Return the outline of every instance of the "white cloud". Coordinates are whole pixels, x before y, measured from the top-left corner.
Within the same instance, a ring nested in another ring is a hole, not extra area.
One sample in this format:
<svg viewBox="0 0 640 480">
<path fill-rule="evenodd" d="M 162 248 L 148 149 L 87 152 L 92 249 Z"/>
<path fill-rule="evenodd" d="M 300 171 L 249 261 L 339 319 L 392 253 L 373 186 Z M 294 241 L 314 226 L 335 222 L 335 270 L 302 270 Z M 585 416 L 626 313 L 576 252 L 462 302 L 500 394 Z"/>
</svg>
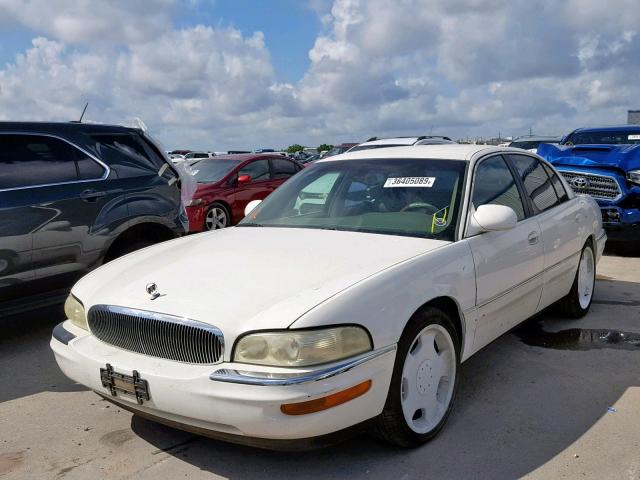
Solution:
<svg viewBox="0 0 640 480">
<path fill-rule="evenodd" d="M 172 25 L 171 14 L 182 5 L 176 0 L 102 1 L 40 0 L 0 0 L 0 17 L 38 32 L 33 45 L 0 72 L 0 119 L 76 119 L 86 99 L 90 101 L 87 118 L 113 123 L 139 116 L 167 145 L 212 148 L 280 147 L 294 142 L 307 144 L 360 140 L 372 135 L 435 133 L 465 136 L 524 133 L 531 127 L 540 133 L 562 133 L 581 125 L 624 122 L 626 108 L 639 108 L 640 88 L 640 10 L 634 7 L 638 0 L 570 0 L 560 5 L 553 0 L 534 2 L 522 0 L 309 0 L 307 5 L 319 14 L 324 25 L 309 53 L 310 67 L 302 80 L 293 84 L 277 84 L 265 38 L 261 32 L 245 35 L 236 29 L 201 26 L 179 29 Z"/>
<path fill-rule="evenodd" d="M 126 44 L 135 43 L 148 40 L 171 26 L 170 7 L 175 0 L 110 0 L 106 1 L 84 0 L 0 0 L 0 10 L 7 21 L 13 20 L 22 24 L 35 31 L 52 38 L 67 43 L 100 44 L 108 43 Z"/>
</svg>

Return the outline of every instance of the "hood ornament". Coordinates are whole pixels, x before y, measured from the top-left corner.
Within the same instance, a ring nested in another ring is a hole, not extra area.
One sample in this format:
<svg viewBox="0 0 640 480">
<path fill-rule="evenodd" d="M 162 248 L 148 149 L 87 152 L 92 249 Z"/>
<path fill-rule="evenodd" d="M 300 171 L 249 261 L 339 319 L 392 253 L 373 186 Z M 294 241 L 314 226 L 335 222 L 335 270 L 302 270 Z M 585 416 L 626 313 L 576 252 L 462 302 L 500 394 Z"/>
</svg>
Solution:
<svg viewBox="0 0 640 480">
<path fill-rule="evenodd" d="M 146 285 L 146 292 L 151 296 L 151 300 L 154 300 L 159 297 L 162 296 L 159 291 L 156 283 L 150 283 Z"/>
<path fill-rule="evenodd" d="M 577 177 L 573 179 L 570 182 L 573 187 L 580 188 L 585 188 L 589 186 L 589 183 L 587 179 L 583 177 Z"/>
</svg>

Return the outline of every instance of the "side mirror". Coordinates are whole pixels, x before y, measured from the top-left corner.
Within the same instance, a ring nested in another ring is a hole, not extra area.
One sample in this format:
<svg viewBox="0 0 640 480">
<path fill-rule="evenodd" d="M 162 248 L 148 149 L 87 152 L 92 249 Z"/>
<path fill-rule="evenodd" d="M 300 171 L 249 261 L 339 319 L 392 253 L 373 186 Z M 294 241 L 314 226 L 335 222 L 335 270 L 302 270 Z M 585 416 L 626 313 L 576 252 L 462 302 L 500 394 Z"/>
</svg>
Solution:
<svg viewBox="0 0 640 480">
<path fill-rule="evenodd" d="M 479 206 L 472 216 L 470 222 L 470 234 L 473 235 L 488 231 L 502 231 L 511 229 L 515 227 L 517 223 L 517 216 L 515 212 L 512 208 L 503 205 L 488 204 Z"/>
<path fill-rule="evenodd" d="M 263 201 L 261 200 L 253 200 L 249 202 L 245 208 L 244 212 L 245 216 L 247 216 Z"/>
<path fill-rule="evenodd" d="M 251 177 L 250 175 L 239 175 L 238 178 L 238 184 L 245 184 L 250 182 L 252 178 Z"/>
</svg>

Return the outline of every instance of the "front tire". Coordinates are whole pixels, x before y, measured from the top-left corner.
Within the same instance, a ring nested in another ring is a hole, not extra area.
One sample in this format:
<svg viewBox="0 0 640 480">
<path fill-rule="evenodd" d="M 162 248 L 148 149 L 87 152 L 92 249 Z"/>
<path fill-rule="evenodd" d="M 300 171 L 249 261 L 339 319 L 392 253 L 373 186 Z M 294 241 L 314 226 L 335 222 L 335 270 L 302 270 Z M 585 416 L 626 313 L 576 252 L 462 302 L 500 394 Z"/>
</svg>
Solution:
<svg viewBox="0 0 640 480">
<path fill-rule="evenodd" d="M 385 441 L 403 447 L 417 447 L 432 439 L 443 427 L 451 411 L 457 389 L 460 351 L 459 340 L 450 318 L 442 310 L 432 307 L 427 307 L 418 312 L 410 321 L 400 340 L 389 391 L 383 412 L 377 419 L 376 432 Z"/>
<path fill-rule="evenodd" d="M 596 271 L 595 256 L 592 244 L 589 242 L 584 247 L 582 251 L 576 274 L 571 290 L 567 296 L 560 300 L 559 305 L 563 313 L 568 317 L 576 319 L 584 317 L 588 312 L 592 303 L 595 284 Z"/>
<path fill-rule="evenodd" d="M 219 203 L 213 203 L 210 207 L 205 217 L 205 228 L 207 231 L 225 228 L 230 225 L 230 216 L 228 211 L 225 206 Z"/>
</svg>

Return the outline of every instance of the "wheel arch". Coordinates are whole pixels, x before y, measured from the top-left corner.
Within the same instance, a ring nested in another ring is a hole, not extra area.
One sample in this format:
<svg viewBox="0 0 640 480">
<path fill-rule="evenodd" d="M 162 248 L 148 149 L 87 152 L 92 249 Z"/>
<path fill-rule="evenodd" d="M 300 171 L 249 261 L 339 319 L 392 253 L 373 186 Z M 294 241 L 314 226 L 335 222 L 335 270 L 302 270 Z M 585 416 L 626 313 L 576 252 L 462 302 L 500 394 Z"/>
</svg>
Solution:
<svg viewBox="0 0 640 480">
<path fill-rule="evenodd" d="M 117 257 L 120 250 L 129 243 L 147 240 L 153 243 L 157 243 L 175 238 L 177 237 L 176 233 L 169 227 L 159 222 L 146 221 L 129 226 L 115 237 L 106 250 L 103 258 L 105 263 Z"/>
<path fill-rule="evenodd" d="M 439 296 L 427 301 L 416 310 L 411 317 L 413 318 L 427 307 L 434 307 L 439 309 L 448 315 L 452 322 L 457 334 L 461 356 L 463 355 L 463 351 L 465 344 L 466 328 L 463 314 L 457 301 L 453 298 L 449 296 Z M 403 334 L 410 320 L 408 320 L 403 330 Z"/>
</svg>

